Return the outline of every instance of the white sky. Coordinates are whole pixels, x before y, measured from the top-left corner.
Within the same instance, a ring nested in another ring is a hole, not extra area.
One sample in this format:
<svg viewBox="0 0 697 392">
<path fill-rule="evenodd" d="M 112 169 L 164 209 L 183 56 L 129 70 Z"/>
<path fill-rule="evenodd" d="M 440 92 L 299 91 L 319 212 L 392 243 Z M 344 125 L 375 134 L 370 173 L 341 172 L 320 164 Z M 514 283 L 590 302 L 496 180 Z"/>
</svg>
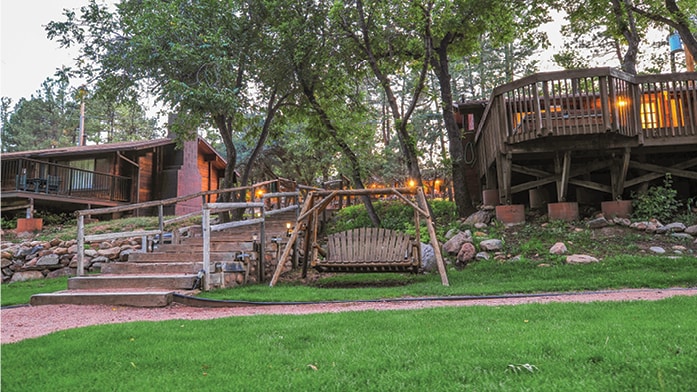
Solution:
<svg viewBox="0 0 697 392">
<path fill-rule="evenodd" d="M 28 98 L 38 90 L 45 79 L 54 75 L 56 70 L 64 65 L 69 66 L 73 64 L 72 59 L 77 52 L 70 51 L 66 49 L 60 49 L 58 43 L 47 38 L 44 26 L 53 20 L 62 20 L 62 10 L 66 8 L 77 9 L 81 6 L 87 4 L 88 0 L 0 0 L 0 96 L 6 96 L 12 99 L 13 104 L 23 97 Z"/>
</svg>

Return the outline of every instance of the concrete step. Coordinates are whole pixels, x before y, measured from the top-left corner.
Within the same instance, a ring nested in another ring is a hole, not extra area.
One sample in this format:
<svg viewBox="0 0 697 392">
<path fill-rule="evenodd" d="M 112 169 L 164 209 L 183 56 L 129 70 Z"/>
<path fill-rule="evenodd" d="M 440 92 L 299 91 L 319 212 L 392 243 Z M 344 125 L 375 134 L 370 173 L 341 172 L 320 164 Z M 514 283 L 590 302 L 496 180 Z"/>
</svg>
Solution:
<svg viewBox="0 0 697 392">
<path fill-rule="evenodd" d="M 203 256 L 202 252 L 181 253 L 167 253 L 153 252 L 151 253 L 131 253 L 128 258 L 128 262 L 133 263 L 166 263 L 183 262 L 194 263 L 203 261 Z M 235 261 L 237 254 L 236 252 L 210 252 L 210 260 L 215 262 L 224 261 Z"/>
<path fill-rule="evenodd" d="M 202 252 L 203 247 L 202 240 L 201 241 L 191 242 L 187 242 L 180 244 L 167 244 L 159 245 L 155 251 L 161 253 Z M 251 252 L 253 247 L 252 242 L 211 242 L 210 247 L 211 251 L 216 252 Z"/>
<path fill-rule="evenodd" d="M 125 275 L 134 274 L 195 274 L 203 268 L 203 262 L 171 262 L 149 263 L 142 262 L 138 263 L 132 262 L 119 262 L 115 263 L 105 263 L 101 265 L 101 274 L 121 274 Z"/>
<path fill-rule="evenodd" d="M 70 291 L 65 291 L 52 293 L 36 294 L 31 297 L 30 302 L 31 306 L 62 304 L 87 305 L 112 305 L 142 307 L 165 307 L 172 303 L 173 295 L 173 291 L 138 291 L 116 292 L 94 291 Z"/>
<path fill-rule="evenodd" d="M 150 274 L 146 275 L 94 275 L 74 277 L 68 280 L 68 290 L 121 289 L 155 289 L 178 290 L 188 290 L 192 288 L 196 279 L 196 274 Z"/>
</svg>

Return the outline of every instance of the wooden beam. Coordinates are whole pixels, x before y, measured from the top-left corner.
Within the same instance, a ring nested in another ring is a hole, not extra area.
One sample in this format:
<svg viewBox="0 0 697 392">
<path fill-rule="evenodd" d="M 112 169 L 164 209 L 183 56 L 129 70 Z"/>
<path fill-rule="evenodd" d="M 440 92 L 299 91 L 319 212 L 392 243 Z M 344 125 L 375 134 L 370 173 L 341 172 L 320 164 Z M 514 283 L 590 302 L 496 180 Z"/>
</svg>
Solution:
<svg viewBox="0 0 697 392">
<path fill-rule="evenodd" d="M 629 164 L 630 167 L 643 170 L 664 174 L 669 173 L 674 176 L 692 179 L 697 179 L 697 172 L 686 170 L 680 169 L 675 166 L 671 167 L 657 165 L 637 162 L 632 160 Z"/>
<path fill-rule="evenodd" d="M 641 183 L 650 181 L 664 176 L 665 173 L 649 173 L 632 179 L 625 182 L 625 187 L 628 188 Z M 697 158 L 694 158 L 687 161 L 669 167 L 669 169 L 686 169 L 697 165 Z M 632 167 L 632 163 L 630 160 L 630 167 Z"/>
<path fill-rule="evenodd" d="M 427 228 L 428 228 L 431 244 L 434 250 L 437 266 L 441 278 L 442 286 L 449 286 L 448 278 L 439 243 L 437 239 L 436 233 L 431 216 L 427 213 L 425 216 Z M 418 204 L 420 205 L 422 210 L 428 211 L 427 202 L 422 188 L 419 186 L 417 193 Z"/>
<path fill-rule="evenodd" d="M 269 285 L 271 287 L 275 286 L 282 272 L 286 260 L 289 256 L 294 244 L 298 237 L 300 230 L 293 230 L 291 236 L 281 257 L 277 261 L 277 265 Z M 297 223 L 301 222 L 300 217 L 305 216 L 307 212 L 311 207 L 313 203 L 313 192 L 309 192 L 308 196 L 301 212 L 299 215 L 300 216 L 296 222 L 296 227 L 298 226 Z"/>
</svg>

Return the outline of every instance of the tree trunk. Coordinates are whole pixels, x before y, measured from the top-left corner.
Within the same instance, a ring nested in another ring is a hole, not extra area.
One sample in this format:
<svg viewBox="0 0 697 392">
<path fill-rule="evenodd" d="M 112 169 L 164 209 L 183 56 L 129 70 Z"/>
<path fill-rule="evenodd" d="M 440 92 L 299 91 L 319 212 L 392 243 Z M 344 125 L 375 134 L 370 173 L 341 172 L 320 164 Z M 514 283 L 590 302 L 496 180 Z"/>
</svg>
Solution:
<svg viewBox="0 0 697 392">
<path fill-rule="evenodd" d="M 453 102 L 451 82 L 451 77 L 449 73 L 449 63 L 447 55 L 447 41 L 450 37 L 446 35 L 438 47 L 434 49 L 434 54 L 431 59 L 431 65 L 439 81 L 441 96 L 441 105 L 444 122 L 449 140 L 449 151 L 452 163 L 452 177 L 454 193 L 454 197 L 459 217 L 465 217 L 474 212 L 474 208 L 467 187 L 465 172 L 466 166 L 465 151 L 462 142 L 462 136 L 455 119 L 453 111 Z"/>
<path fill-rule="evenodd" d="M 621 58 L 621 67 L 623 71 L 633 75 L 637 74 L 636 66 L 637 58 L 639 51 L 640 38 L 638 34 L 633 13 L 627 0 L 612 0 L 612 8 L 617 23 L 623 36 L 627 42 L 628 46 L 627 50 Z"/>
<path fill-rule="evenodd" d="M 220 133 L 226 148 L 226 156 L 227 164 L 222 185 L 223 188 L 229 188 L 234 186 L 234 182 L 237 153 L 235 145 L 232 139 L 232 123 L 230 119 L 223 115 L 216 115 L 214 118 L 215 123 Z M 220 195 L 220 201 L 224 202 L 228 202 L 232 200 L 230 193 L 224 193 Z M 235 195 L 235 199 L 238 199 L 237 195 Z"/>
<path fill-rule="evenodd" d="M 305 95 L 313 109 L 318 115 L 327 132 L 337 144 L 348 159 L 351 167 L 351 175 L 355 185 L 357 188 L 364 189 L 365 187 L 362 182 L 360 164 L 358 158 L 345 141 L 339 137 L 335 127 L 328 115 L 317 101 L 314 95 L 313 89 L 303 80 L 299 78 Z M 375 210 L 370 197 L 363 195 L 361 199 L 366 208 L 367 213 L 374 227 L 380 227 L 381 222 Z"/>
</svg>

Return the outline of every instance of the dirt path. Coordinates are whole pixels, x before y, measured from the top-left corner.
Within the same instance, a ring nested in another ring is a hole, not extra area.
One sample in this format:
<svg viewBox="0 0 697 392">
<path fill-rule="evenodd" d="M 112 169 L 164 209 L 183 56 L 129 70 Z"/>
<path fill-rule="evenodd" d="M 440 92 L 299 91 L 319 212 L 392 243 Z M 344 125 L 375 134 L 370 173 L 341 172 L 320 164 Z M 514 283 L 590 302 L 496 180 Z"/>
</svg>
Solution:
<svg viewBox="0 0 697 392">
<path fill-rule="evenodd" d="M 50 305 L 46 306 L 5 308 L 0 311 L 1 337 L 1 344 L 16 342 L 25 339 L 37 337 L 62 330 L 92 325 L 122 323 L 138 321 L 157 321 L 175 319 L 189 320 L 270 314 L 308 314 L 312 313 L 375 310 L 415 309 L 450 306 L 496 306 L 534 303 L 616 301 L 657 300 L 678 295 L 691 296 L 697 295 L 697 288 L 677 289 L 650 289 L 607 291 L 588 293 L 556 294 L 503 298 L 451 300 L 327 303 L 303 305 L 272 305 L 217 308 L 196 308 L 176 304 L 163 308 L 137 308 L 100 305 Z"/>
</svg>

